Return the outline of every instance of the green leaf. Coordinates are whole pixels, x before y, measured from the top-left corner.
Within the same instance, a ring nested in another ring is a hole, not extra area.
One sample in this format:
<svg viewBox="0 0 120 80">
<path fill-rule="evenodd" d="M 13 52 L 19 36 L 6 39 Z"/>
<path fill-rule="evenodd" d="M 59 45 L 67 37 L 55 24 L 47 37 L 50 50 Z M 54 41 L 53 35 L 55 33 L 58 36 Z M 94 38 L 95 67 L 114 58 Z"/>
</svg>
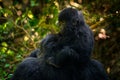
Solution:
<svg viewBox="0 0 120 80">
<path fill-rule="evenodd" d="M 4 68 L 5 67 L 6 68 L 10 67 L 10 64 L 5 64 Z"/>
<path fill-rule="evenodd" d="M 2 42 L 2 46 L 7 47 L 8 46 L 6 42 Z"/>
</svg>

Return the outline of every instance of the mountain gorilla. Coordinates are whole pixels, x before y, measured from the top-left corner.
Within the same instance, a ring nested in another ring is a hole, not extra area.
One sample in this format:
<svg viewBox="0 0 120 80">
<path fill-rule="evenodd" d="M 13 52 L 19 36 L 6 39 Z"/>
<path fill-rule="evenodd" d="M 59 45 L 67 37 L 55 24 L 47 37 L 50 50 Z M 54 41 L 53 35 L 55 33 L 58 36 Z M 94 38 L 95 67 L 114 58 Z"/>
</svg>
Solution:
<svg viewBox="0 0 120 80">
<path fill-rule="evenodd" d="M 85 22 L 82 13 L 76 9 L 71 8 L 67 8 L 63 10 L 60 13 L 58 18 L 60 27 L 61 29 L 59 33 L 55 34 L 50 34 L 45 38 L 41 41 L 40 45 L 40 49 L 36 51 L 32 52 L 32 54 L 27 58 L 20 63 L 17 68 L 13 75 L 12 80 L 108 80 L 107 74 L 106 74 L 102 65 L 102 64 L 95 60 L 90 59 L 94 43 L 93 34 L 86 23 Z"/>
</svg>

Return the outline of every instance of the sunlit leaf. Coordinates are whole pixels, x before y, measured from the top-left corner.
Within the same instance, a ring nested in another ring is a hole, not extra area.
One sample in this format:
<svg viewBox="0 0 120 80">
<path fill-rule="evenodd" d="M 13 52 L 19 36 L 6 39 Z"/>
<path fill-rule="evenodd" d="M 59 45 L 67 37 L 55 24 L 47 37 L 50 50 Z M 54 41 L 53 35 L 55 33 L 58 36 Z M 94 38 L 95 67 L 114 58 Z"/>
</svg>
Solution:
<svg viewBox="0 0 120 80">
<path fill-rule="evenodd" d="M 24 41 L 28 41 L 29 39 L 26 35 L 24 38 Z"/>
<path fill-rule="evenodd" d="M 2 42 L 2 46 L 7 47 L 8 46 L 6 42 Z"/>
<path fill-rule="evenodd" d="M 31 11 L 29 11 L 28 16 L 31 20 L 33 17 L 34 17 Z"/>
<path fill-rule="evenodd" d="M 11 65 L 9 64 L 5 64 L 5 66 L 3 67 L 7 68 Z"/>
<path fill-rule="evenodd" d="M 13 51 L 9 49 L 7 52 L 7 54 L 12 56 L 14 53 Z"/>
</svg>

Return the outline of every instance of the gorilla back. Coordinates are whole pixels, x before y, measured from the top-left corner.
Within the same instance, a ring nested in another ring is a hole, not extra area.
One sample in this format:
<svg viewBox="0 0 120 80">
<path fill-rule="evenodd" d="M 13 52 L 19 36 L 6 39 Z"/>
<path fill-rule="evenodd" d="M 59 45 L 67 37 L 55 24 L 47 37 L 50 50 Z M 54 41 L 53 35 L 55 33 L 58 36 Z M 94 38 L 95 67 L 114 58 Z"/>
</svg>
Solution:
<svg viewBox="0 0 120 80">
<path fill-rule="evenodd" d="M 98 62 L 94 60 L 92 60 L 87 64 L 84 66 L 79 67 L 72 65 L 74 66 L 67 66 L 60 68 L 55 68 L 50 65 L 49 65 L 45 63 L 43 63 L 45 62 L 41 60 L 36 58 L 28 58 L 26 59 L 21 63 L 20 64 L 14 74 L 14 75 L 11 80 L 108 80 L 108 78 L 104 70 L 102 65 Z"/>
</svg>

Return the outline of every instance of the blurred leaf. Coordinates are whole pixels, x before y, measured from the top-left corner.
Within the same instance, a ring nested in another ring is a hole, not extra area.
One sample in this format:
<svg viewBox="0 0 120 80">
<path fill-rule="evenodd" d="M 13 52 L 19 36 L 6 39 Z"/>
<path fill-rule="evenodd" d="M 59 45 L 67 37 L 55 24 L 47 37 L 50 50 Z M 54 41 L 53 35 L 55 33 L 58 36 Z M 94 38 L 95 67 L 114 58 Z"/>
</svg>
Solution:
<svg viewBox="0 0 120 80">
<path fill-rule="evenodd" d="M 31 11 L 28 12 L 28 16 L 30 19 L 34 19 L 32 18 L 34 17 Z"/>
<path fill-rule="evenodd" d="M 15 53 L 11 50 L 9 50 L 8 49 L 7 54 L 13 56 L 14 54 Z"/>
<path fill-rule="evenodd" d="M 12 77 L 14 75 L 12 74 L 8 74 L 8 79 Z"/>
<path fill-rule="evenodd" d="M 1 52 L 4 53 L 8 50 L 7 49 L 6 47 L 2 47 Z"/>
<path fill-rule="evenodd" d="M 6 68 L 10 67 L 10 64 L 5 64 L 4 68 L 5 67 Z"/>
<path fill-rule="evenodd" d="M 6 42 L 2 42 L 2 46 L 7 47 L 8 46 Z"/>
<path fill-rule="evenodd" d="M 34 6 L 38 6 L 40 4 L 36 3 L 36 0 L 30 0 L 31 2 L 31 6 L 33 7 Z"/>
<path fill-rule="evenodd" d="M 30 26 L 36 26 L 39 22 L 39 20 L 35 18 L 29 20 Z"/>
</svg>

